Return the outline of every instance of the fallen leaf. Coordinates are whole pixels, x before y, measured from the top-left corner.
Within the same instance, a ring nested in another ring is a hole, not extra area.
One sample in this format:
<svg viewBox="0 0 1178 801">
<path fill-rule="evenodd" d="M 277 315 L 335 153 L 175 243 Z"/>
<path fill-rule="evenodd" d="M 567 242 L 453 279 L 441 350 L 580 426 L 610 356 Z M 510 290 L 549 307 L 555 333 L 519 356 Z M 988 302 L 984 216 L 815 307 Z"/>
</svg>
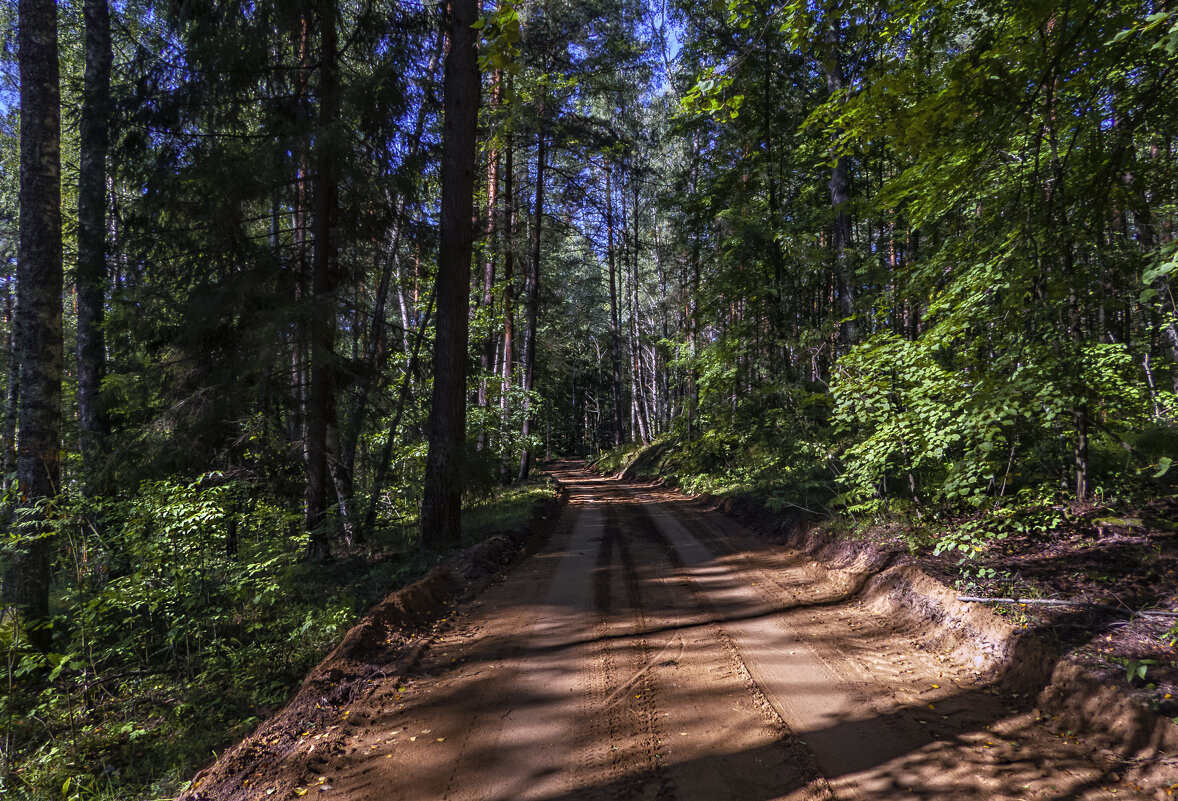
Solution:
<svg viewBox="0 0 1178 801">
<path fill-rule="evenodd" d="M 437 738 L 436 742 L 444 742 L 446 738 L 444 737 L 440 738 Z"/>
</svg>

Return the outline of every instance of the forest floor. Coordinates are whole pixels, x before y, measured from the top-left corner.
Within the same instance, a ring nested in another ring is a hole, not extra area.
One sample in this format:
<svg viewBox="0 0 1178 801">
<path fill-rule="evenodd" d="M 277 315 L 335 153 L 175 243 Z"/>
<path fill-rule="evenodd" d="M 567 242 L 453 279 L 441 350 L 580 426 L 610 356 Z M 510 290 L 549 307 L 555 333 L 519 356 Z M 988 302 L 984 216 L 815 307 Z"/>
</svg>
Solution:
<svg viewBox="0 0 1178 801">
<path fill-rule="evenodd" d="M 1128 515 L 1112 516 L 1108 510 L 1091 506 L 1078 509 L 1048 534 L 1019 534 L 1001 542 L 972 566 L 956 565 L 957 560 L 927 560 L 924 569 L 974 595 L 1056 599 L 1091 604 L 1086 608 L 1041 605 L 1001 605 L 1000 610 L 1071 648 L 1075 658 L 1091 672 L 1168 718 L 1178 717 L 1178 652 L 1175 648 L 1177 618 L 1133 616 L 1137 610 L 1178 610 L 1178 533 L 1173 522 L 1178 520 L 1178 501 L 1168 497 Z"/>
<path fill-rule="evenodd" d="M 1174 762 L 1154 754 L 1118 755 L 1033 709 L 1027 695 L 1010 695 L 967 649 L 950 647 L 927 619 L 895 613 L 859 593 L 856 577 L 759 537 L 667 488 L 602 479 L 567 464 L 556 467 L 569 503 L 548 543 L 484 592 L 453 610 L 415 647 L 409 667 L 376 675 L 364 691 L 313 704 L 330 717 L 293 733 L 280 761 L 249 761 L 261 743 L 246 743 L 198 779 L 186 799 L 296 798 L 310 794 L 334 799 L 569 801 L 573 799 L 676 799 L 680 801 L 864 799 L 1029 799 L 1168 798 L 1178 777 Z"/>
</svg>

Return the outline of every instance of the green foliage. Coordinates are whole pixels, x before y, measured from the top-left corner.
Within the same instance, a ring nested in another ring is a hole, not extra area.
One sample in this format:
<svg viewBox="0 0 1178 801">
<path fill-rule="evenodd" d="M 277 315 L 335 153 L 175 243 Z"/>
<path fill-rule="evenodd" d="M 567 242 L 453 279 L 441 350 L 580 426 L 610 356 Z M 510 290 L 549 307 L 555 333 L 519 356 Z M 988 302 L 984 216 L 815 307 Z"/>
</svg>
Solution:
<svg viewBox="0 0 1178 801">
<path fill-rule="evenodd" d="M 775 510 L 798 508 L 808 511 L 826 508 L 834 493 L 830 446 L 826 436 L 826 418 L 830 409 L 827 396 L 784 381 L 767 381 L 755 391 L 733 394 L 737 375 L 733 350 L 743 346 L 737 339 L 724 339 L 702 350 L 695 358 L 684 360 L 697 375 L 699 402 L 692 430 L 688 430 L 686 420 L 680 417 L 671 433 L 636 453 L 627 446 L 610 453 L 607 463 L 616 471 L 635 463 L 645 464 L 644 474 L 671 480 L 687 492 L 722 495 L 753 494 Z"/>
<path fill-rule="evenodd" d="M 492 534 L 518 530 L 527 523 L 532 511 L 537 504 L 553 497 L 555 486 L 545 474 L 535 474 L 524 483 L 501 489 L 482 498 L 480 502 L 464 506 L 463 519 L 464 538 L 475 541 Z"/>
<path fill-rule="evenodd" d="M 1149 668 L 1159 665 L 1158 661 L 1154 659 L 1144 658 L 1142 659 L 1130 660 L 1126 666 L 1126 681 L 1131 684 L 1136 680 L 1145 681 Z"/>
<path fill-rule="evenodd" d="M 600 473 L 607 475 L 614 475 L 620 473 L 633 462 L 643 448 L 639 443 L 627 443 L 616 447 L 602 450 L 595 459 L 590 462 L 589 466 Z"/>
<path fill-rule="evenodd" d="M 1075 436 L 1071 410 L 1077 388 L 1089 411 L 1100 423 L 1091 447 L 1108 449 L 1109 462 L 1095 465 L 1118 475 L 1125 470 L 1124 439 L 1152 424 L 1157 407 L 1128 348 L 1119 344 L 1093 343 L 1083 348 L 1080 383 L 1062 377 L 1058 355 L 1045 349 L 1024 348 L 1017 363 L 1001 358 L 982 364 L 960 360 L 957 352 L 929 337 L 913 342 L 885 333 L 858 346 L 842 359 L 831 392 L 835 405 L 834 419 L 844 437 L 842 482 L 848 507 L 855 512 L 878 512 L 887 502 L 889 484 L 919 488 L 918 501 L 979 507 L 1020 488 L 1053 484 L 1060 445 Z M 1163 456 L 1156 463 L 1158 478 L 1165 474 Z"/>
<path fill-rule="evenodd" d="M 933 554 L 957 551 L 963 555 L 963 560 L 970 559 L 982 553 L 994 543 L 1013 535 L 1048 536 L 1067 518 L 1061 505 L 1036 504 L 1030 501 L 1026 492 L 1014 503 L 996 507 L 965 521 L 954 520 L 950 526 L 937 533 Z"/>
<path fill-rule="evenodd" d="M 479 50 L 479 65 L 481 70 L 504 70 L 515 73 L 519 71 L 521 30 L 518 12 L 513 2 L 499 2 L 493 11 L 475 23 L 475 29 L 481 31 L 482 41 Z M 504 101 L 510 104 L 514 98 L 507 96 Z"/>
<path fill-rule="evenodd" d="M 299 562 L 307 536 L 290 514 L 268 502 L 246 483 L 214 472 L 193 481 L 165 480 L 146 482 L 128 499 L 90 500 L 71 494 L 48 507 L 62 556 L 53 602 L 53 650 L 46 655 L 29 648 L 19 621 L 9 614 L 0 621 L 0 650 L 7 658 L 6 692 L 0 698 L 0 726 L 9 745 L 0 775 L 5 798 L 136 798 L 173 796 L 197 768 L 280 706 L 311 668 L 342 636 L 366 607 L 427 570 L 436 558 L 410 552 L 377 561 L 350 559 L 338 565 Z M 487 497 L 471 509 L 466 530 L 471 539 L 523 525 L 537 500 L 552 496 L 551 486 L 543 479 Z M 386 536 L 381 547 L 390 553 L 407 543 Z"/>
<path fill-rule="evenodd" d="M 717 74 L 713 68 L 708 68 L 693 87 L 682 97 L 680 102 L 682 111 L 689 114 L 706 114 L 718 119 L 728 118 L 735 119 L 739 114 L 746 97 L 740 94 L 729 94 L 728 90 L 734 82 L 733 76 Z"/>
<path fill-rule="evenodd" d="M 886 333 L 859 346 L 840 362 L 840 369 L 830 391 L 836 407 L 833 419 L 840 431 L 851 435 L 850 444 L 841 454 L 846 466 L 840 480 L 847 488 L 845 503 L 854 511 L 877 511 L 884 502 L 884 482 L 886 477 L 931 470 L 946 473 L 944 481 L 955 496 L 963 490 L 969 495 L 978 488 L 971 479 L 977 472 L 966 467 L 960 472 L 950 472 L 964 461 L 962 455 L 979 450 L 980 444 L 965 439 L 973 432 L 962 416 L 970 395 L 967 380 L 944 367 L 928 349 Z M 986 428 L 992 452 L 994 437 L 1002 437 L 1002 419 L 997 426 Z"/>
<path fill-rule="evenodd" d="M 294 556 L 303 547 L 287 513 L 251 496 L 247 486 L 214 473 L 191 482 L 148 481 L 128 500 L 86 501 L 79 497 L 60 498 L 52 511 L 63 561 L 53 605 L 54 651 L 46 655 L 30 651 L 16 630 L 8 644 L 10 678 L 18 689 L 7 701 L 14 760 L 21 772 L 8 776 L 16 791 L 43 798 L 55 786 L 112 796 L 131 794 L 167 773 L 172 787 L 229 738 L 246 732 L 262 707 L 277 705 L 324 648 L 339 637 L 356 612 L 352 602 L 335 596 L 292 604 L 290 583 L 297 572 Z M 44 741 L 42 727 L 68 735 Z"/>
</svg>

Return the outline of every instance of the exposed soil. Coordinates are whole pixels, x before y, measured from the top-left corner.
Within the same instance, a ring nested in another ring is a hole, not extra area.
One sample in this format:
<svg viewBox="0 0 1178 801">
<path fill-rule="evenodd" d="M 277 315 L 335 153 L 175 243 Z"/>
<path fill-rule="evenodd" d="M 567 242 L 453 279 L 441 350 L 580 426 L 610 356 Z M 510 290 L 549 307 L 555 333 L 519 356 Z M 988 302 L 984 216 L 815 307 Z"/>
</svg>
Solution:
<svg viewBox="0 0 1178 801">
<path fill-rule="evenodd" d="M 1166 798 L 1178 776 L 1163 741 L 1111 744 L 1072 732 L 1033 707 L 1033 697 L 998 669 L 1007 623 L 984 609 L 956 609 L 952 622 L 923 600 L 936 595 L 935 582 L 910 568 L 888 569 L 877 552 L 832 568 L 801 551 L 757 538 L 719 513 L 704 510 L 669 490 L 605 480 L 563 465 L 557 471 L 570 500 L 549 542 L 481 594 L 445 614 L 425 636 L 403 639 L 414 622 L 393 611 L 361 625 L 312 675 L 294 703 L 204 774 L 184 797 L 194 799 L 296 798 L 308 794 L 344 799 L 540 799 L 676 799 L 688 801 L 796 799 L 1034 799 Z M 1051 670 L 1050 655 L 1025 650 L 1036 674 Z M 432 576 L 420 592 L 452 593 L 444 578 Z"/>
<path fill-rule="evenodd" d="M 1173 521 L 1178 520 L 1178 500 L 1164 499 L 1132 516 L 1114 516 L 1100 507 L 1082 509 L 1051 530 L 1050 534 L 1019 534 L 1000 542 L 975 565 L 957 565 L 958 560 L 930 562 L 928 567 L 947 582 L 989 596 L 1063 599 L 1093 604 L 1087 611 L 1064 607 L 1002 606 L 998 610 L 1069 648 L 1075 660 L 1108 684 L 1117 686 L 1142 704 L 1167 717 L 1178 717 L 1178 654 L 1167 632 L 1178 623 L 1178 618 L 1135 616 L 1136 610 L 1178 610 L 1178 538 Z M 1129 675 L 1129 666 L 1144 666 L 1146 676 Z M 994 571 L 978 577 L 978 571 Z"/>
<path fill-rule="evenodd" d="M 948 586 L 970 596 L 1066 600 L 1089 607 L 1036 605 L 994 604 L 990 607 L 1018 627 L 1032 631 L 1061 656 L 1084 666 L 1086 671 L 1149 710 L 1168 718 L 1178 717 L 1178 652 L 1169 633 L 1178 623 L 1178 618 L 1134 615 L 1141 610 L 1178 611 L 1178 498 L 1164 498 L 1134 512 L 1117 514 L 1099 505 L 1045 507 L 1037 516 L 1054 522 L 1050 529 L 1011 534 L 993 542 L 987 551 L 963 561 L 959 552 L 911 557 L 895 525 L 869 528 L 859 546 L 879 550 L 875 560 L 892 564 L 913 563 Z M 751 503 L 739 501 L 728 506 L 741 520 L 780 541 L 792 541 L 806 525 L 801 519 L 782 519 Z M 835 533 L 826 539 L 856 548 Z M 1144 667 L 1144 678 L 1129 672 Z M 806 538 L 813 540 L 814 532 L 807 530 Z"/>
</svg>

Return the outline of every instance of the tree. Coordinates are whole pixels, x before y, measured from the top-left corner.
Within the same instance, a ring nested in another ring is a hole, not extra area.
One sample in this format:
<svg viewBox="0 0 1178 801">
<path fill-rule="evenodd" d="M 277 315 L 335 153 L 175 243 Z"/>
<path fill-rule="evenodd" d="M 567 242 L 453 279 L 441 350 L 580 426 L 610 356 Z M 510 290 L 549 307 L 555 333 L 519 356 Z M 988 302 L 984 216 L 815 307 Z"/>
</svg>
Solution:
<svg viewBox="0 0 1178 801">
<path fill-rule="evenodd" d="M 469 331 L 468 319 L 473 235 L 473 201 L 479 103 L 481 91 L 476 45 L 477 4 L 475 0 L 451 0 L 449 11 L 450 49 L 445 62 L 443 93 L 444 119 L 441 188 L 441 219 L 438 257 L 436 334 L 434 360 L 434 384 L 428 426 L 428 450 L 421 515 L 422 543 L 430 547 L 443 547 L 460 541 L 462 482 L 466 437 L 466 385 Z"/>
<path fill-rule="evenodd" d="M 524 301 L 525 327 L 522 360 L 523 381 L 523 421 L 521 435 L 525 442 L 521 455 L 517 481 L 524 481 L 529 475 L 531 459 L 531 449 L 526 440 L 532 433 L 534 412 L 530 395 L 534 385 L 542 252 L 542 243 L 547 155 L 547 133 L 543 120 L 544 109 L 542 101 L 540 107 L 540 121 L 537 139 L 535 205 L 532 227 L 532 243 L 525 284 Z"/>
<path fill-rule="evenodd" d="M 329 475 L 329 432 L 336 428 L 333 383 L 335 359 L 335 294 L 336 248 L 333 239 L 337 205 L 336 199 L 339 98 L 339 83 L 336 41 L 336 5 L 334 0 L 319 0 L 317 19 L 320 35 L 320 104 L 315 146 L 316 166 L 310 321 L 310 339 L 311 373 L 307 414 L 307 481 L 306 526 L 310 533 L 309 556 L 322 559 L 330 555 L 325 523 Z"/>
<path fill-rule="evenodd" d="M 605 167 L 605 195 L 608 277 L 610 312 L 610 347 L 613 441 L 614 446 L 622 445 L 624 436 L 620 316 L 618 299 L 617 274 L 615 243 L 614 203 L 612 181 L 612 167 Z"/>
<path fill-rule="evenodd" d="M 101 382 L 105 374 L 106 349 L 104 327 L 107 270 L 106 163 L 109 139 L 110 93 L 112 53 L 109 11 L 106 0 L 85 0 L 83 9 L 85 25 L 85 71 L 80 128 L 80 157 L 78 199 L 77 319 L 77 404 L 83 465 L 91 481 L 109 426 L 100 399 Z"/>
<path fill-rule="evenodd" d="M 43 521 L 41 505 L 58 494 L 60 487 L 62 352 L 62 238 L 60 182 L 60 123 L 56 4 L 53 0 L 20 0 L 18 33 L 21 88 L 20 247 L 18 257 L 17 298 L 20 376 L 18 454 L 17 461 L 24 541 L 6 581 L 6 595 L 23 613 L 30 624 L 29 639 L 43 650 L 49 647 L 51 634 L 47 627 L 51 573 L 51 532 Z"/>
<path fill-rule="evenodd" d="M 850 211 L 847 207 L 850 200 L 850 184 L 848 156 L 835 152 L 833 156 L 829 185 L 831 209 L 833 218 L 832 247 L 834 252 L 841 314 L 840 333 L 845 346 L 852 345 L 855 339 L 854 306 L 855 279 L 851 263 L 852 227 Z M 841 47 L 842 22 L 833 2 L 826 12 L 825 29 L 821 50 L 821 61 L 831 102 L 837 103 L 844 88 L 845 80 Z M 841 132 L 835 131 L 836 146 Z"/>
</svg>

